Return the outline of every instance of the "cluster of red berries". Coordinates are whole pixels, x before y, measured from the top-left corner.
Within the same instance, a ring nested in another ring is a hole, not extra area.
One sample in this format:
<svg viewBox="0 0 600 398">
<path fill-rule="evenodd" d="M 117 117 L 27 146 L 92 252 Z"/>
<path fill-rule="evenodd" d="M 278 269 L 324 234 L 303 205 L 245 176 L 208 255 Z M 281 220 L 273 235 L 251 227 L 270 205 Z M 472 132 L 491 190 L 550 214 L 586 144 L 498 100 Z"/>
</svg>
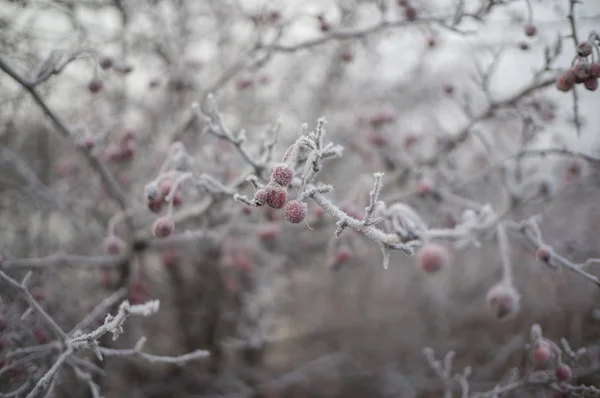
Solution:
<svg viewBox="0 0 600 398">
<path fill-rule="evenodd" d="M 556 88 L 561 91 L 567 92 L 571 90 L 575 84 L 582 84 L 590 91 L 595 91 L 598 87 L 598 78 L 600 78 L 600 62 L 588 62 L 587 58 L 592 55 L 593 45 L 590 41 L 583 41 L 577 47 L 577 53 L 579 61 L 576 65 L 562 73 L 556 80 Z"/>
<path fill-rule="evenodd" d="M 107 70 L 111 68 L 119 73 L 126 74 L 130 73 L 134 69 L 131 65 L 120 62 L 118 62 L 109 56 L 104 56 L 99 59 L 99 65 L 103 70 Z M 87 88 L 93 94 L 98 93 L 103 90 L 103 82 L 96 76 L 89 81 Z"/>
<path fill-rule="evenodd" d="M 127 161 L 132 159 L 135 153 L 136 144 L 135 141 L 135 133 L 131 130 L 125 130 L 119 139 L 118 142 L 106 148 L 104 155 L 107 160 L 118 162 L 119 161 Z"/>
<path fill-rule="evenodd" d="M 531 356 L 533 363 L 537 366 L 544 367 L 550 362 L 553 357 L 552 345 L 547 341 L 543 339 L 536 343 L 532 351 Z M 559 358 L 557 361 L 558 362 L 554 372 L 557 380 L 565 382 L 571 380 L 572 376 L 572 370 L 570 366 L 561 362 Z"/>
<path fill-rule="evenodd" d="M 292 181 L 294 174 L 293 168 L 286 164 L 280 164 L 273 169 L 270 182 L 266 187 L 258 189 L 254 195 L 253 201 L 256 206 L 268 205 L 271 209 L 280 209 L 285 207 L 284 212 L 284 217 L 286 221 L 296 224 L 301 222 L 305 219 L 307 212 L 307 204 L 297 200 L 293 200 L 287 201 L 287 187 Z"/>
<path fill-rule="evenodd" d="M 164 177 L 158 182 L 154 181 L 145 186 L 145 190 L 146 200 L 149 210 L 155 213 L 160 212 L 165 204 L 168 203 L 167 198 L 173 186 L 173 179 L 169 177 Z M 178 187 L 173 196 L 173 206 L 177 207 L 181 205 L 183 201 L 182 193 L 180 187 Z"/>
<path fill-rule="evenodd" d="M 411 5 L 410 0 L 397 0 L 397 2 L 398 6 L 403 8 L 405 18 L 409 21 L 413 21 L 417 19 L 417 11 L 415 7 Z"/>
</svg>

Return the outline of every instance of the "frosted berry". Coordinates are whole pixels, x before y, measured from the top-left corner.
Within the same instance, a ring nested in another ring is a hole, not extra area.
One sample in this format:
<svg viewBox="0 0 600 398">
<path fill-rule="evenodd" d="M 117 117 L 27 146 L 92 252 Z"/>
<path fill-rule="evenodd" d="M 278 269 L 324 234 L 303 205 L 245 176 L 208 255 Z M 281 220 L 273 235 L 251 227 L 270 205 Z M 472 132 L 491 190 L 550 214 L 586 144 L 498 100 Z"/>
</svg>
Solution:
<svg viewBox="0 0 600 398">
<path fill-rule="evenodd" d="M 581 42 L 577 47 L 577 52 L 579 56 L 584 57 L 588 57 L 592 52 L 592 48 L 593 50 L 592 44 L 586 41 L 585 42 Z"/>
<path fill-rule="evenodd" d="M 497 319 L 504 319 L 518 312 L 520 297 L 518 293 L 511 284 L 502 282 L 489 289 L 487 296 L 487 302 L 490 310 Z"/>
<path fill-rule="evenodd" d="M 427 273 L 434 273 L 448 266 L 450 259 L 449 251 L 444 247 L 438 244 L 430 243 L 425 243 L 419 250 L 416 256 L 416 261 L 419 268 Z"/>
<path fill-rule="evenodd" d="M 262 188 L 256 191 L 253 198 L 255 206 L 263 206 L 267 201 L 268 193 L 267 189 Z"/>
<path fill-rule="evenodd" d="M 269 207 L 276 209 L 282 209 L 285 204 L 287 198 L 287 194 L 285 189 L 281 187 L 272 186 L 272 187 L 267 188 L 267 198 L 266 202 Z"/>
<path fill-rule="evenodd" d="M 294 172 L 291 167 L 284 164 L 275 167 L 272 172 L 271 179 L 277 183 L 282 186 L 288 186 L 291 182 L 293 178 Z"/>
<path fill-rule="evenodd" d="M 305 219 L 307 211 L 307 204 L 301 202 L 297 200 L 292 200 L 287 202 L 285 206 L 284 215 L 285 220 L 291 223 L 296 224 L 301 223 Z"/>
<path fill-rule="evenodd" d="M 561 364 L 556 368 L 555 372 L 556 378 L 561 381 L 569 381 L 572 377 L 572 372 L 571 367 L 565 364 Z"/>
<path fill-rule="evenodd" d="M 94 94 L 99 92 L 103 89 L 103 85 L 102 81 L 97 78 L 93 78 L 88 84 L 88 89 L 91 93 L 95 93 Z"/>
<path fill-rule="evenodd" d="M 573 70 L 569 69 L 561 74 L 556 80 L 556 88 L 561 91 L 566 92 L 570 91 L 575 83 L 576 82 L 576 78 L 575 74 Z"/>
<path fill-rule="evenodd" d="M 598 87 L 598 82 L 597 78 L 589 78 L 584 81 L 584 85 L 587 90 L 591 91 L 595 91 Z"/>
<path fill-rule="evenodd" d="M 528 24 L 524 26 L 524 32 L 526 36 L 531 37 L 536 35 L 537 31 L 537 29 L 535 25 L 531 24 Z"/>
<path fill-rule="evenodd" d="M 538 365 L 542 365 L 546 363 L 550 358 L 552 353 L 551 349 L 550 344 L 544 341 L 540 341 L 532 351 L 532 359 L 534 363 Z"/>
<path fill-rule="evenodd" d="M 582 83 L 587 79 L 590 77 L 590 69 L 589 65 L 585 64 L 579 64 L 575 66 L 574 66 L 572 70 L 573 70 L 575 77 L 575 82 L 578 83 Z"/>
<path fill-rule="evenodd" d="M 104 238 L 103 246 L 105 253 L 112 255 L 118 255 L 122 253 L 125 249 L 125 245 L 124 241 L 119 238 L 119 237 L 115 235 L 111 235 Z"/>
<path fill-rule="evenodd" d="M 161 238 L 165 238 L 173 234 L 174 228 L 174 223 L 171 218 L 164 216 L 166 217 L 161 217 L 156 220 L 153 225 L 153 233 L 155 237 Z"/>
</svg>

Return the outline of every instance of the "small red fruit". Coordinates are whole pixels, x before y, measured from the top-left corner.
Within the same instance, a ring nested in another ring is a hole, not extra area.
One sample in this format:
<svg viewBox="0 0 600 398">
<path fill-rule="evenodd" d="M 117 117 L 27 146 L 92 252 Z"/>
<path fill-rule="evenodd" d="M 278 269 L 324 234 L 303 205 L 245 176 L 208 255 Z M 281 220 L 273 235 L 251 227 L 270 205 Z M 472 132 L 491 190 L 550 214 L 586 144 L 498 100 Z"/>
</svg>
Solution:
<svg viewBox="0 0 600 398">
<path fill-rule="evenodd" d="M 556 378 L 561 381 L 569 381 L 572 377 L 572 372 L 571 367 L 565 364 L 561 364 L 556 368 L 555 372 Z"/>
<path fill-rule="evenodd" d="M 272 186 L 267 188 L 267 198 L 266 202 L 269 207 L 276 209 L 281 209 L 285 204 L 287 198 L 287 194 L 285 189 L 279 186 Z"/>
<path fill-rule="evenodd" d="M 543 365 L 550 359 L 552 352 L 550 344 L 544 341 L 540 341 L 537 345 L 532 352 L 532 359 L 535 364 L 539 365 Z"/>
<path fill-rule="evenodd" d="M 296 200 L 292 200 L 287 202 L 285 206 L 284 215 L 285 220 L 291 223 L 296 224 L 301 223 L 305 219 L 307 211 L 307 204 Z"/>
<path fill-rule="evenodd" d="M 154 222 L 153 227 L 153 234 L 158 238 L 164 238 L 168 237 L 173 234 L 174 230 L 174 222 L 170 217 L 164 216 L 165 217 L 160 217 Z"/>
<path fill-rule="evenodd" d="M 592 54 L 593 47 L 591 43 L 587 41 L 585 41 L 578 44 L 577 48 L 577 52 L 580 57 L 587 57 Z"/>
<path fill-rule="evenodd" d="M 526 36 L 531 37 L 536 35 L 537 31 L 537 29 L 535 25 L 531 24 L 528 24 L 524 26 L 524 32 Z"/>
<path fill-rule="evenodd" d="M 262 206 L 267 202 L 268 194 L 268 190 L 263 188 L 258 190 L 257 190 L 254 195 L 253 201 L 256 206 Z"/>
<path fill-rule="evenodd" d="M 275 166 L 272 172 L 271 179 L 280 185 L 285 187 L 289 185 L 293 178 L 294 172 L 292 168 L 285 164 L 282 164 Z"/>
<path fill-rule="evenodd" d="M 92 93 L 94 94 L 99 92 L 103 89 L 103 85 L 102 81 L 97 78 L 93 78 L 88 84 L 88 90 Z"/>
<path fill-rule="evenodd" d="M 450 256 L 448 250 L 443 246 L 433 243 L 425 243 L 419 250 L 416 256 L 416 261 L 419 268 L 427 273 L 434 273 L 448 266 L 450 262 Z"/>
</svg>

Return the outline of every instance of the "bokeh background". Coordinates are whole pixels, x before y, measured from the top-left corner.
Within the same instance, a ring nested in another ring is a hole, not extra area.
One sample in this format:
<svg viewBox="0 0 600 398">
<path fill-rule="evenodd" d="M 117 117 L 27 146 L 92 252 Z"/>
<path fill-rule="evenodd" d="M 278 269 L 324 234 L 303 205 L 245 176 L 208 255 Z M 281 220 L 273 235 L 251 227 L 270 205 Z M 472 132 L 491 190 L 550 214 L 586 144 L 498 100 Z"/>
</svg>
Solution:
<svg viewBox="0 0 600 398">
<path fill-rule="evenodd" d="M 464 207 L 419 193 L 424 182 L 500 212 L 510 201 L 506 184 L 512 177 L 543 184 L 545 190 L 511 208 L 502 218 L 520 221 L 540 213 L 542 235 L 555 251 L 577 263 L 598 255 L 599 187 L 595 165 L 567 156 L 532 157 L 519 162 L 501 162 L 523 149 L 556 148 L 596 155 L 600 123 L 599 94 L 577 87 L 577 97 L 555 89 L 552 78 L 572 64 L 575 53 L 568 16 L 570 0 L 492 1 L 410 0 L 408 7 L 394 1 L 329 0 L 0 0 L 0 58 L 27 80 L 47 76 L 35 89 L 72 135 L 61 135 L 29 94 L 6 73 L 0 74 L 0 250 L 8 273 L 19 280 L 31 269 L 30 290 L 59 324 L 69 330 L 106 297 L 117 291 L 134 303 L 159 298 L 161 311 L 149 318 L 128 318 L 122 338 L 101 340 L 106 347 L 129 348 L 143 335 L 149 340 L 143 350 L 158 355 L 178 355 L 198 349 L 210 350 L 212 357 L 180 366 L 148 363 L 135 358 L 96 359 L 91 353 L 80 354 L 98 367 L 92 374 L 105 397 L 440 397 L 446 387 L 427 362 L 422 349 L 432 347 L 439 358 L 454 350 L 454 372 L 471 365 L 471 392 L 482 392 L 532 371 L 527 345 L 532 324 L 541 324 L 545 336 L 557 341 L 563 336 L 574 348 L 587 347 L 589 357 L 572 384 L 597 385 L 600 360 L 597 286 L 562 268 L 554 270 L 535 259 L 535 250 L 515 233 L 510 238 L 515 287 L 521 296 L 519 313 L 499 321 L 487 306 L 486 292 L 501 279 L 501 259 L 494 236 L 484 236 L 480 246 L 444 243 L 451 252 L 451 266 L 432 276 L 421 271 L 410 256 L 394 251 L 389 268 L 383 270 L 380 247 L 353 230 L 335 238 L 336 223 L 309 200 L 307 224 L 290 225 L 279 210 L 256 208 L 185 185 L 181 205 L 175 209 L 176 236 L 159 241 L 150 236 L 155 215 L 144 204 L 144 187 L 156 177 L 174 142 L 181 141 L 194 161 L 193 169 L 228 185 L 247 173 L 248 167 L 234 145 L 205 132 L 206 121 L 195 115 L 193 105 L 206 106 L 208 93 L 213 93 L 225 123 L 233 131 L 246 130 L 248 150 L 257 155 L 278 121 L 281 127 L 272 153 L 275 164 L 299 136 L 303 122 L 313 129 L 319 117 L 326 117 L 327 140 L 344 146 L 344 157 L 327 162 L 318 179 L 335 187 L 328 196 L 349 214 L 363 214 L 375 171 L 385 171 L 382 200 L 409 203 L 432 228 L 451 228 L 460 220 Z M 10 367 L 9 352 L 49 341 L 51 334 L 37 314 L 22 316 L 28 304 L 4 283 L 0 289 L 0 309 L 5 326 L 0 335 L 0 395 L 25 396 L 19 389 L 42 376 L 56 357 L 37 356 Z M 116 223 L 115 232 L 126 244 L 128 254 L 118 262 L 54 261 L 52 256 L 60 252 L 101 259 L 108 226 L 122 211 L 87 160 L 82 142 L 95 142 L 90 152 L 112 173 L 127 196 L 127 220 Z M 577 33 L 582 41 L 600 22 L 600 1 L 584 0 L 574 8 Z M 52 387 L 55 397 L 92 396 L 86 384 L 65 369 Z M 505 396 L 552 396 L 550 388 L 529 386 Z M 459 136 L 458 145 L 433 164 L 426 163 Z M 125 134 L 133 137 L 127 153 L 117 152 Z M 253 195 L 252 185 L 239 183 L 239 194 Z M 538 30 L 532 37 L 523 32 L 528 23 Z M 60 66 L 58 74 L 44 73 Z"/>
</svg>

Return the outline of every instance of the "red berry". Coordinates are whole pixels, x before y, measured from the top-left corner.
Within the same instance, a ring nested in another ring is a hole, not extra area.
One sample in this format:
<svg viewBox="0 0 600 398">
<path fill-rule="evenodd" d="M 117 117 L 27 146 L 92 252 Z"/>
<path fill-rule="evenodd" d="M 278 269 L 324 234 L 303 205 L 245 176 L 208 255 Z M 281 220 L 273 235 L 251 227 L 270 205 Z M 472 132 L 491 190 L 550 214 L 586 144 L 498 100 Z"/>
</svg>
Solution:
<svg viewBox="0 0 600 398">
<path fill-rule="evenodd" d="M 281 209 L 285 204 L 287 198 L 287 194 L 285 189 L 281 187 L 277 186 L 272 186 L 267 188 L 267 198 L 266 202 L 269 207 L 276 209 Z"/>
<path fill-rule="evenodd" d="M 561 364 L 556 368 L 555 372 L 556 378 L 561 381 L 568 381 L 570 380 L 572 376 L 572 372 L 571 367 L 565 364 Z"/>
<path fill-rule="evenodd" d="M 498 319 L 504 319 L 516 313 L 519 309 L 519 305 L 520 297 L 512 285 L 507 283 L 501 282 L 493 287 L 488 291 L 487 298 L 488 305 L 493 315 Z"/>
<path fill-rule="evenodd" d="M 537 31 L 537 29 L 535 25 L 531 24 L 528 24 L 524 26 L 524 31 L 525 35 L 531 37 L 536 35 Z"/>
<path fill-rule="evenodd" d="M 590 77 L 590 66 L 587 64 L 582 64 L 575 65 L 572 69 L 575 76 L 575 82 L 578 83 L 582 83 L 587 79 Z"/>
<path fill-rule="evenodd" d="M 147 284 L 141 281 L 135 281 L 130 284 L 129 288 L 128 299 L 131 305 L 136 305 L 142 304 L 148 299 L 149 288 Z"/>
<path fill-rule="evenodd" d="M 450 256 L 448 250 L 444 247 L 438 244 L 432 243 L 425 243 L 419 250 L 416 256 L 416 261 L 419 268 L 427 273 L 434 273 L 448 266 L 450 261 Z"/>
<path fill-rule="evenodd" d="M 158 186 L 160 194 L 164 197 L 168 196 L 172 188 L 173 184 L 173 182 L 171 178 L 164 178 L 159 182 Z"/>
<path fill-rule="evenodd" d="M 348 249 L 343 247 L 337 250 L 334 257 L 334 263 L 337 265 L 342 264 L 346 262 L 350 259 L 350 253 Z"/>
<path fill-rule="evenodd" d="M 294 173 L 293 169 L 287 165 L 283 164 L 275 166 L 272 172 L 271 179 L 280 185 L 285 187 L 289 185 L 293 179 Z"/>
<path fill-rule="evenodd" d="M 540 246 L 536 251 L 536 258 L 541 261 L 547 263 L 549 262 L 551 257 L 551 253 L 550 248 L 544 246 Z"/>
<path fill-rule="evenodd" d="M 164 202 L 161 197 L 159 199 L 151 201 L 147 201 L 148 207 L 151 212 L 155 213 L 159 213 L 162 209 Z"/>
<path fill-rule="evenodd" d="M 112 58 L 108 56 L 105 56 L 101 58 L 99 62 L 101 68 L 105 70 L 110 68 L 113 64 L 113 60 Z"/>
<path fill-rule="evenodd" d="M 174 230 L 174 221 L 169 217 L 166 216 L 158 218 L 154 223 L 153 226 L 153 235 L 159 238 L 164 238 L 168 237 L 173 234 Z"/>
<path fill-rule="evenodd" d="M 453 94 L 454 90 L 454 87 L 450 84 L 444 84 L 443 87 L 444 92 L 449 95 Z"/>
<path fill-rule="evenodd" d="M 532 352 L 532 359 L 534 363 L 538 365 L 542 365 L 546 363 L 550 358 L 552 353 L 550 344 L 545 341 L 540 341 L 537 345 Z"/>
<path fill-rule="evenodd" d="M 104 239 L 103 246 L 104 250 L 107 254 L 114 255 L 118 255 L 122 253 L 126 247 L 125 242 L 115 235 L 109 235 Z"/>
<path fill-rule="evenodd" d="M 579 56 L 584 57 L 588 57 L 592 52 L 593 48 L 592 44 L 587 41 L 583 42 L 581 42 L 577 47 L 577 52 Z"/>
<path fill-rule="evenodd" d="M 590 77 L 584 81 L 584 86 L 590 91 L 595 91 L 598 87 L 598 82 L 597 78 L 592 78 Z"/>
<path fill-rule="evenodd" d="M 268 194 L 268 190 L 263 188 L 256 191 L 253 198 L 255 206 L 262 206 L 267 202 Z"/>
<path fill-rule="evenodd" d="M 284 215 L 285 220 L 291 223 L 296 224 L 300 223 L 305 219 L 307 211 L 307 204 L 301 202 L 297 200 L 292 200 L 287 202 L 285 206 Z"/>
<path fill-rule="evenodd" d="M 102 81 L 97 78 L 93 78 L 88 84 L 88 89 L 91 93 L 95 93 L 94 94 L 99 92 L 103 89 L 103 85 Z"/>
</svg>

